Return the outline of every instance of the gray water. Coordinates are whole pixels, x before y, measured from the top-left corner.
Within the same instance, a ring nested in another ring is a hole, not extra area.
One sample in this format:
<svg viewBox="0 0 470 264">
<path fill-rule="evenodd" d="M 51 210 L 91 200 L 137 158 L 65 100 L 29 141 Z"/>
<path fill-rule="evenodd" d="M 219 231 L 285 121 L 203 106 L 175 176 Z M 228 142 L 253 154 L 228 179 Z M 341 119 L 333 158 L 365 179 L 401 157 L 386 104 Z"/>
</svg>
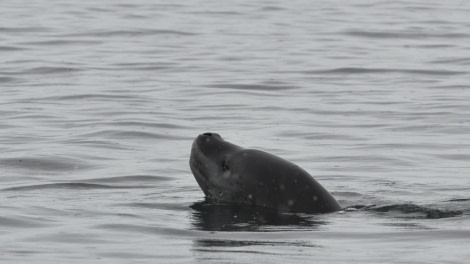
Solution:
<svg viewBox="0 0 470 264">
<path fill-rule="evenodd" d="M 470 7 L 469 1 L 251 1 L 11 1 L 0 3 L 0 262 L 5 263 L 409 263 L 468 263 L 470 236 Z M 217 132 L 229 141 L 242 146 L 264 150 L 294 162 L 308 171 L 346 208 L 341 212 L 319 215 L 269 215 L 251 208 L 240 209 L 207 203 L 189 169 L 188 162 L 192 140 L 202 132 Z"/>
</svg>

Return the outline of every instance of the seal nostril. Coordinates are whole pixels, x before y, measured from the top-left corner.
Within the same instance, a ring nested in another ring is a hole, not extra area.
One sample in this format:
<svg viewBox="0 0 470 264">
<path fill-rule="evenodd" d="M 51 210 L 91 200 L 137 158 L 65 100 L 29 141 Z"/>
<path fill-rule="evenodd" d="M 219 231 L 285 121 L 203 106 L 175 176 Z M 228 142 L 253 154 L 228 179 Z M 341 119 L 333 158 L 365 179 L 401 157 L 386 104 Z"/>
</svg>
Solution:
<svg viewBox="0 0 470 264">
<path fill-rule="evenodd" d="M 204 136 L 207 136 L 212 137 L 213 134 L 211 133 L 203 133 Z"/>
</svg>

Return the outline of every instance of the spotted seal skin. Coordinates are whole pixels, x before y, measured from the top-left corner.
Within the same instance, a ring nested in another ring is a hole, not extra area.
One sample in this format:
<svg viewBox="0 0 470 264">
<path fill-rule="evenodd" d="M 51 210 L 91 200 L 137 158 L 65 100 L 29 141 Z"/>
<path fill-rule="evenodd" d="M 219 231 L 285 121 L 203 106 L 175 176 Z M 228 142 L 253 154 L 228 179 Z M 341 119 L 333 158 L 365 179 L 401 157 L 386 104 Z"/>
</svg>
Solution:
<svg viewBox="0 0 470 264">
<path fill-rule="evenodd" d="M 258 150 L 246 149 L 226 141 L 217 133 L 205 133 L 198 136 L 193 142 L 189 164 L 197 182 L 207 198 L 217 201 L 225 201 L 274 209 L 280 212 L 301 213 L 327 213 L 341 210 L 341 206 L 330 193 L 319 184 L 309 173 L 292 163 L 274 155 Z"/>
</svg>

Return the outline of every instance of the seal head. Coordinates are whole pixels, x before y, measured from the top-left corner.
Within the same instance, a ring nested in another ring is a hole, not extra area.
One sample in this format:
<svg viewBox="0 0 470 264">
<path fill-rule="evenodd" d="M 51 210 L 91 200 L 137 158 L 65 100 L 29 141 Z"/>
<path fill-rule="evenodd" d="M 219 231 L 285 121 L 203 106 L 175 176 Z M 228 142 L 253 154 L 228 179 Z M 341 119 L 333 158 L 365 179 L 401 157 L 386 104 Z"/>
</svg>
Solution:
<svg viewBox="0 0 470 264">
<path fill-rule="evenodd" d="M 341 210 L 341 206 L 328 191 L 321 186 L 312 176 L 298 166 L 277 156 L 259 150 L 245 149 L 224 140 L 218 133 L 205 133 L 198 136 L 193 142 L 190 159 L 190 167 L 196 180 L 207 198 L 218 201 L 223 201 L 269 208 L 282 212 L 303 213 L 326 213 Z"/>
</svg>

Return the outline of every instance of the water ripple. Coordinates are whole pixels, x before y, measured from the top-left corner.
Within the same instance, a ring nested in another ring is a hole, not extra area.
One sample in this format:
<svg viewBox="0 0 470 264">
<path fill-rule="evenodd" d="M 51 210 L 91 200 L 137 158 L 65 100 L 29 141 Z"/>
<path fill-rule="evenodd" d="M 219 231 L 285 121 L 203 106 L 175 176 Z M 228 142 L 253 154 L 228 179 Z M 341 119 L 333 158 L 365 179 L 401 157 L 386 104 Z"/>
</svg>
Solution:
<svg viewBox="0 0 470 264">
<path fill-rule="evenodd" d="M 0 77 L 0 83 L 6 84 L 4 83 L 10 83 L 15 82 L 20 80 L 20 79 L 12 77 Z"/>
<path fill-rule="evenodd" d="M 24 169 L 35 171 L 71 171 L 89 169 L 93 167 L 93 166 L 82 160 L 60 157 L 20 157 L 16 158 L 6 158 L 0 159 L 0 165 L 7 167 L 15 168 Z"/>
<path fill-rule="evenodd" d="M 421 206 L 413 204 L 394 204 L 396 205 L 375 206 L 371 206 L 366 208 L 366 210 L 374 211 L 383 213 L 396 212 L 403 214 L 402 218 L 403 217 L 410 218 L 415 218 L 436 219 L 445 218 L 459 216 L 463 214 L 463 211 L 453 210 L 442 210 L 431 208 Z M 398 215 L 394 217 L 399 217 Z"/>
<path fill-rule="evenodd" d="M 16 51 L 25 50 L 25 49 L 20 47 L 14 46 L 0 46 L 0 51 Z"/>
<path fill-rule="evenodd" d="M 70 101 L 79 100 L 85 100 L 108 101 L 113 101 L 121 99 L 125 99 L 127 100 L 132 99 L 143 100 L 137 95 L 122 95 L 103 93 L 100 94 L 96 93 L 88 93 L 84 94 L 65 95 L 61 96 L 51 96 L 39 98 L 35 98 L 34 100 L 41 101 L 55 101 L 53 102 L 61 101 L 65 101 L 72 100 Z"/>
<path fill-rule="evenodd" d="M 144 203 L 138 202 L 140 203 L 135 203 L 119 204 L 117 204 L 121 206 L 132 207 L 144 208 L 153 209 L 167 210 L 174 211 L 188 211 L 189 207 L 186 205 L 178 203 Z"/>
<path fill-rule="evenodd" d="M 150 186 L 117 186 L 113 185 L 97 184 L 78 182 L 71 182 L 67 183 L 58 183 L 42 184 L 22 186 L 10 187 L 2 190 L 5 191 L 30 191 L 39 190 L 60 189 L 84 190 L 99 189 L 132 189 L 149 188 L 153 188 Z"/>
<path fill-rule="evenodd" d="M 150 132 L 136 131 L 111 130 L 104 130 L 96 132 L 83 135 L 81 137 L 93 138 L 95 137 L 119 139 L 168 139 L 175 140 L 185 138 L 185 137 L 178 136 L 170 134 L 163 134 Z"/>
<path fill-rule="evenodd" d="M 448 64 L 465 65 L 470 65 L 470 58 L 464 58 L 457 57 L 453 58 L 439 59 L 431 61 L 430 63 L 443 64 Z"/>
<path fill-rule="evenodd" d="M 230 89 L 243 90 L 257 90 L 268 91 L 273 90 L 271 91 L 284 90 L 288 90 L 295 89 L 298 87 L 288 86 L 277 85 L 259 84 L 234 84 L 226 83 L 224 84 L 219 84 L 207 85 L 207 87 L 222 88 Z"/>
<path fill-rule="evenodd" d="M 0 226 L 5 227 L 27 228 L 31 228 L 42 227 L 47 225 L 44 221 L 43 219 L 31 218 L 32 217 L 16 216 L 12 217 L 0 216 Z"/>
<path fill-rule="evenodd" d="M 409 69 L 396 69 L 390 68 L 392 69 L 378 68 L 366 68 L 348 67 L 346 68 L 339 68 L 324 70 L 319 70 L 307 71 L 304 73 L 311 74 L 363 74 L 386 73 L 397 73 L 415 75 L 453 75 L 466 74 L 467 72 L 460 71 L 442 70 L 431 70 Z"/>
<path fill-rule="evenodd" d="M 170 177 L 161 176 L 143 175 L 130 175 L 126 176 L 121 176 L 102 178 L 96 178 L 84 180 L 86 182 L 91 182 L 110 183 L 115 183 L 136 182 L 155 182 L 172 180 L 172 178 Z"/>
<path fill-rule="evenodd" d="M 55 74 L 70 73 L 75 72 L 79 72 L 84 70 L 83 68 L 73 67 L 51 67 L 45 66 L 43 67 L 38 67 L 26 69 L 20 71 L 6 72 L 0 72 L 0 74 L 17 75 L 36 75 Z"/>
<path fill-rule="evenodd" d="M 40 46 L 66 46 L 71 45 L 75 46 L 80 45 L 96 45 L 102 43 L 101 41 L 89 40 L 81 40 L 77 39 L 73 40 L 55 39 L 57 40 L 37 41 L 31 41 L 19 43 L 17 43 L 21 45 Z"/>
<path fill-rule="evenodd" d="M 50 28 L 42 27 L 0 27 L 0 32 L 9 33 L 33 33 L 50 31 L 52 30 Z"/>
<path fill-rule="evenodd" d="M 128 37 L 151 36 L 160 36 L 164 35 L 185 36 L 190 36 L 197 35 L 197 33 L 191 32 L 173 30 L 159 29 L 134 29 L 130 30 L 109 30 L 95 31 L 75 33 L 69 34 L 63 34 L 56 37 L 92 37 L 96 38 L 117 37 Z"/>
<path fill-rule="evenodd" d="M 452 39 L 456 39 L 469 38 L 470 34 L 464 33 L 446 33 L 438 34 L 418 32 L 385 32 L 363 31 L 352 30 L 348 31 L 344 31 L 343 34 L 356 37 L 372 38 L 377 39 L 424 39 L 433 38 Z"/>
</svg>

